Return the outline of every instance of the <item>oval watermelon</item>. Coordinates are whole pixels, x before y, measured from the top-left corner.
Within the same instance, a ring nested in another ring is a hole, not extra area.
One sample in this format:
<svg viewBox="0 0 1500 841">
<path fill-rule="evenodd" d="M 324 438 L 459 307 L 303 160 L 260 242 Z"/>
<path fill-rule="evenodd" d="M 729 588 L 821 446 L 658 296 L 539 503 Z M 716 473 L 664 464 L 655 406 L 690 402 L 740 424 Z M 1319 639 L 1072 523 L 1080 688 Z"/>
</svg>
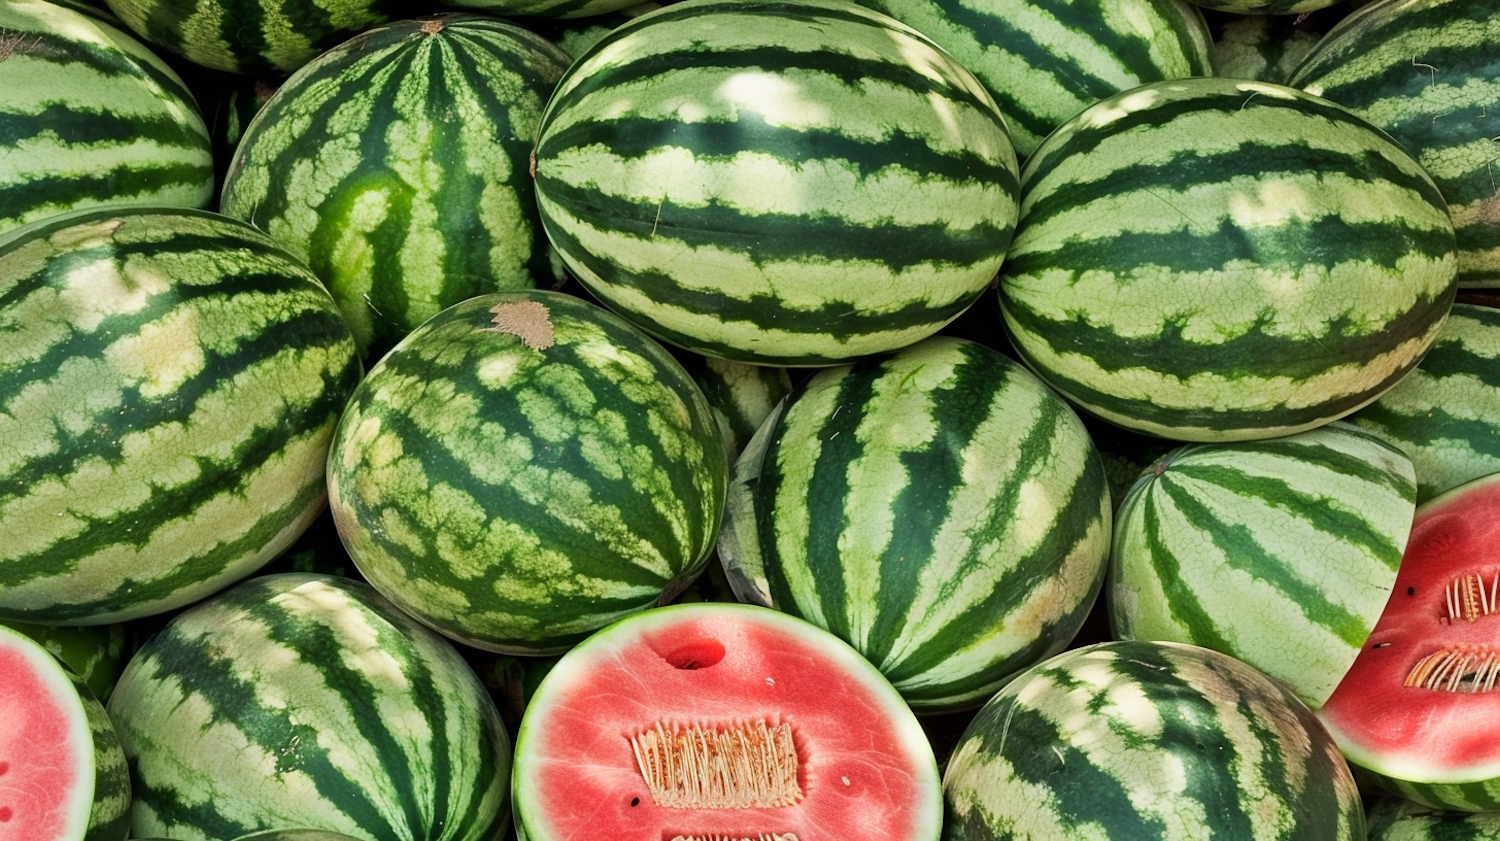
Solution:
<svg viewBox="0 0 1500 841">
<path fill-rule="evenodd" d="M 859 838 L 865 841 L 930 841 L 938 837 L 942 818 L 938 773 L 932 750 L 917 720 L 888 682 L 849 646 L 807 622 L 764 608 L 732 603 L 669 606 L 634 614 L 593 635 L 561 657 L 531 698 L 517 737 L 512 796 L 519 837 L 531 841 L 591 838 L 624 841 Z"/>
</svg>

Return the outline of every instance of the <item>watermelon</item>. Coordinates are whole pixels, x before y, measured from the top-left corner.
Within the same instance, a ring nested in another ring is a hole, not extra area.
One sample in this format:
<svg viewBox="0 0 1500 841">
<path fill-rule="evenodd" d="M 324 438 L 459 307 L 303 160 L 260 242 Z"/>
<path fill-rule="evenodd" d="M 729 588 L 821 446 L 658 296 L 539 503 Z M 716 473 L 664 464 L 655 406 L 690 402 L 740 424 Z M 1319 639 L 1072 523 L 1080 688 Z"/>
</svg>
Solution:
<svg viewBox="0 0 1500 841">
<path fill-rule="evenodd" d="M 940 335 L 893 353 L 821 370 L 798 386 L 758 432 L 735 466 L 718 553 L 738 599 L 795 614 L 837 635 L 877 666 L 916 711 L 928 713 L 978 707 L 1011 675 L 1068 645 L 1087 615 L 1103 582 L 1109 546 L 1110 499 L 1102 462 L 1073 409 L 1020 365 L 983 344 Z"/>
<path fill-rule="evenodd" d="M 497 15 L 522 17 L 528 19 L 535 18 L 589 19 L 627 10 L 641 4 L 641 0 L 447 0 L 447 5 L 467 9 L 471 9 Z M 645 5 L 657 6 L 654 2 Z"/>
<path fill-rule="evenodd" d="M 0 767 L 0 838 L 16 841 L 124 841 L 129 827 L 130 782 L 121 743 L 105 710 L 81 679 L 34 639 L 0 625 Z"/>
<path fill-rule="evenodd" d="M 191 93 L 174 71 L 134 37 L 97 18 L 42 0 L 5 0 L 0 11 L 0 127 L 0 235 L 30 221 L 76 208 L 144 204 L 205 208 L 213 200 L 214 174 L 210 135 Z"/>
<path fill-rule="evenodd" d="M 1018 156 L 1029 156 L 1048 133 L 1083 109 L 1118 92 L 1149 82 L 1211 74 L 1211 35 L 1200 8 L 1184 0 L 1031 0 L 1024 2 L 953 0 L 861 0 L 862 4 L 883 12 L 927 35 L 977 75 L 993 95 L 1004 117 Z"/>
<path fill-rule="evenodd" d="M 1370 841 L 1500 841 L 1500 812 L 1469 813 L 1430 809 L 1405 798 L 1391 797 L 1376 797 L 1366 812 Z"/>
<path fill-rule="evenodd" d="M 1298 66 L 1287 83 L 1339 103 L 1389 133 L 1427 169 L 1449 205 L 1457 235 L 1459 285 L 1466 288 L 1500 288 L 1500 192 L 1496 188 L 1496 137 L 1500 135 L 1500 4 L 1470 0 L 1387 0 L 1358 7 L 1327 33 Z"/>
<path fill-rule="evenodd" d="M 942 778 L 946 811 L 943 841 L 1050 841 L 1087 838 L 1093 841 L 1143 841 L 1150 839 L 1256 841 L 1365 841 L 1364 818 L 1356 782 L 1334 743 L 1310 710 L 1281 684 L 1233 657 L 1195 646 L 1155 641 L 1112 641 L 1071 649 L 1029 669 L 997 693 L 968 724 Z"/>
<path fill-rule="evenodd" d="M 517 835 L 525 841 L 608 838 L 612 841 L 723 841 L 860 838 L 869 841 L 937 841 L 942 819 L 938 771 L 931 749 L 917 720 L 888 682 L 851 648 L 813 625 L 778 612 L 747 605 L 707 604 L 663 607 L 634 614 L 602 630 L 562 656 L 537 689 L 517 732 L 513 792 Z"/>
<path fill-rule="evenodd" d="M 356 837 L 340 833 L 314 829 L 282 829 L 253 833 L 239 837 L 236 841 L 360 841 Z"/>
<path fill-rule="evenodd" d="M 1183 441 L 1221 441 L 1276 437 L 1324 425 L 1371 402 L 1409 373 L 1438 335 L 1456 294 L 1455 238 L 1444 200 L 1421 166 L 1381 131 L 1333 103 L 1287 87 L 1242 80 L 1196 78 L 1142 86 L 1090 107 L 1050 136 L 1026 162 L 1019 229 L 1000 276 L 1000 307 L 1018 353 L 1050 384 L 1091 413 L 1131 429 Z"/>
<path fill-rule="evenodd" d="M 127 667 L 108 706 L 130 764 L 135 793 L 131 824 L 134 835 L 218 841 L 278 828 L 323 829 L 367 841 L 494 841 L 509 823 L 510 742 L 493 702 L 457 650 L 440 636 L 424 628 L 363 583 L 334 576 L 292 573 L 256 576 L 178 614 L 144 644 Z"/>
<path fill-rule="evenodd" d="M 547 41 L 515 25 L 480 15 L 448 14 L 393 22 L 370 30 L 323 53 L 282 84 L 246 128 L 225 178 L 221 212 L 254 224 L 306 262 L 333 293 L 368 363 L 374 361 L 408 332 L 445 307 L 482 293 L 561 283 L 540 228 L 527 166 L 535 130 L 547 97 L 568 64 L 568 57 Z"/>
<path fill-rule="evenodd" d="M 778 404 L 792 389 L 792 378 L 787 369 L 775 366 L 755 365 L 684 352 L 678 358 L 704 394 L 718 423 L 731 460 L 735 459 L 758 429 L 773 412 Z"/>
<path fill-rule="evenodd" d="M 1217 29 L 1211 50 L 1212 76 L 1262 81 L 1286 84 L 1294 70 L 1319 42 L 1323 35 L 1346 11 L 1335 6 L 1319 12 L 1293 15 L 1233 14 L 1220 15 L 1210 20 L 1211 29 Z"/>
<path fill-rule="evenodd" d="M 839 0 L 688 0 L 636 17 L 597 42 L 571 66 L 543 114 L 533 168 L 542 223 L 552 244 L 577 279 L 605 304 L 660 339 L 696 352 L 749 363 L 825 365 L 902 347 L 936 332 L 981 297 L 1004 256 L 1014 227 L 1017 165 L 1013 147 L 994 100 L 972 73 L 918 32 L 882 14 Z"/>
<path fill-rule="evenodd" d="M 0 237 L 0 436 L 8 443 L 0 457 L 0 562 L 0 619 L 45 624 L 106 624 L 166 612 L 206 596 L 253 572 L 293 541 L 324 506 L 323 467 L 339 413 L 361 374 L 354 343 L 332 299 L 307 269 L 266 236 L 242 223 L 207 211 L 143 207 L 87 209 L 49 217 Z"/>
<path fill-rule="evenodd" d="M 1500 571 L 1500 473 L 1468 482 L 1419 505 L 1394 588 L 1377 623 L 1355 661 L 1318 713 L 1352 764 L 1382 788 L 1431 807 L 1474 812 L 1500 810 L 1500 653 L 1500 600 L 1496 600 Z"/>
<path fill-rule="evenodd" d="M 475 297 L 448 308 L 423 324 L 382 358 L 355 391 L 332 443 L 327 470 L 331 507 L 340 537 L 361 573 L 378 589 L 428 625 L 468 645 L 498 653 L 557 654 L 624 614 L 669 600 L 703 570 L 720 524 L 728 475 L 726 449 L 705 398 L 681 365 L 649 337 L 601 307 L 557 291 L 519 290 Z"/>
<path fill-rule="evenodd" d="M 1195 644 L 1230 654 L 1285 682 L 1310 708 L 1322 705 L 1361 650 L 1392 590 L 1413 519 L 1416 488 L 1411 460 L 1378 437 L 1342 421 L 1282 438 L 1261 441 L 1193 444 L 1174 449 L 1135 482 L 1117 511 L 1108 586 L 1111 627 L 1116 638 L 1168 640 Z"/>
<path fill-rule="evenodd" d="M 1417 502 L 1423 502 L 1468 481 L 1500 471 L 1500 309 L 1457 302 L 1434 344 L 1414 371 L 1376 401 L 1348 416 L 1348 421 L 1378 435 L 1407 454 L 1412 460 L 1417 480 Z"/>
<path fill-rule="evenodd" d="M 141 38 L 194 64 L 216 70 L 247 75 L 286 76 L 322 52 L 367 29 L 385 23 L 406 7 L 406 0 L 105 0 L 109 8 Z"/>
<path fill-rule="evenodd" d="M 135 628 L 127 623 L 87 626 L 42 625 L 16 622 L 0 622 L 0 626 L 4 626 L 21 633 L 40 643 L 44 648 L 76 674 L 100 703 L 106 702 L 136 645 Z"/>
</svg>

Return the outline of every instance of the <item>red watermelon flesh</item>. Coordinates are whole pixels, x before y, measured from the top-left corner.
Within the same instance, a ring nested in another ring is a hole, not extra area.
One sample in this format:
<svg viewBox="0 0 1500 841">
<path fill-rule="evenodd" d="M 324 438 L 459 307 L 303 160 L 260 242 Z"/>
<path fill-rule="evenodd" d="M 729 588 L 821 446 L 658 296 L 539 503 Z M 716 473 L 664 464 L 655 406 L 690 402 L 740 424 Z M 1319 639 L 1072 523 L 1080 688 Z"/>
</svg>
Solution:
<svg viewBox="0 0 1500 841">
<path fill-rule="evenodd" d="M 635 614 L 592 636 L 561 658 L 533 695 L 518 733 L 512 797 L 521 836 L 529 841 L 670 841 L 677 839 L 809 841 L 858 838 L 862 841 L 937 839 L 941 826 L 941 789 L 932 749 L 915 717 L 886 679 L 846 643 L 807 622 L 775 611 L 744 605 L 707 603 L 660 608 Z"/>
<path fill-rule="evenodd" d="M 89 721 L 73 682 L 51 654 L 25 636 L 0 629 L 0 841 L 46 841 L 83 838 L 88 828 L 94 797 L 94 746 Z"/>
<path fill-rule="evenodd" d="M 1391 596 L 1363 649 L 1319 714 L 1350 761 L 1398 781 L 1429 783 L 1478 782 L 1500 777 L 1500 601 L 1500 479 L 1500 475 L 1474 481 L 1432 499 L 1418 509 Z"/>
</svg>

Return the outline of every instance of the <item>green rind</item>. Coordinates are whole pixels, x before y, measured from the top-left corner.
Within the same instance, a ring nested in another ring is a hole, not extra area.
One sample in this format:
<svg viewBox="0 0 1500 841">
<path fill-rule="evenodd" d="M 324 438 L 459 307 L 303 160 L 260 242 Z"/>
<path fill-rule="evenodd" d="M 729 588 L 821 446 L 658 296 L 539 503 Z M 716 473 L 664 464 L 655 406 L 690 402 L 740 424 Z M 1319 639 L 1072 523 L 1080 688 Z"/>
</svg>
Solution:
<svg viewBox="0 0 1500 841">
<path fill-rule="evenodd" d="M 1347 417 L 1349 421 L 1385 439 L 1410 457 L 1416 472 L 1418 504 L 1463 483 L 1500 471 L 1500 310 L 1484 306 L 1457 303 L 1437 339 L 1414 371 L 1376 401 Z"/>
<path fill-rule="evenodd" d="M 1143 86 L 1089 108 L 1057 131 L 1026 161 L 1020 225 L 999 279 L 1003 316 L 1018 352 L 1050 385 L 1091 412 L 1128 428 L 1179 440 L 1204 441 L 1274 437 L 1314 428 L 1369 404 L 1411 370 L 1436 337 L 1457 292 L 1454 234 L 1442 197 L 1422 168 L 1384 134 L 1335 104 L 1283 86 L 1239 80 L 1196 78 Z"/>
<path fill-rule="evenodd" d="M 133 627 L 123 623 L 82 627 L 36 624 L 0 621 L 0 625 L 19 632 L 37 641 L 50 653 L 78 674 L 93 695 L 102 703 L 106 702 L 129 657 L 133 654 L 135 633 Z"/>
<path fill-rule="evenodd" d="M 753 365 L 694 354 L 683 354 L 679 358 L 705 396 L 719 425 L 732 462 L 792 388 L 792 379 L 787 369 L 775 366 Z"/>
<path fill-rule="evenodd" d="M 307 269 L 262 234 L 230 218 L 202 211 L 162 208 L 102 209 L 57 215 L 0 237 L 0 483 L 0 530 L 9 536 L 0 552 L 0 619 L 44 624 L 107 624 L 167 611 L 208 595 L 253 572 L 295 539 L 325 504 L 322 468 L 339 413 L 361 374 L 352 339 L 332 300 Z"/>
<path fill-rule="evenodd" d="M 980 81 L 929 40 L 886 16 L 841 0 L 689 0 L 641 16 L 611 32 L 576 61 L 547 107 L 536 149 L 536 189 L 546 234 L 577 278 L 605 303 L 659 338 L 697 352 L 752 363 L 825 365 L 903 346 L 932 334 L 964 311 L 984 291 L 1003 257 L 1015 224 L 1016 160 L 1003 120 Z"/>
<path fill-rule="evenodd" d="M 1295 71 L 1288 83 L 1337 102 L 1392 135 L 1430 173 L 1449 205 L 1457 233 L 1459 285 L 1466 288 L 1500 287 L 1500 196 L 1495 187 L 1496 136 L 1500 136 L 1500 7 L 1492 3 L 1466 0 L 1389 0 L 1360 7 L 1331 29 Z"/>
<path fill-rule="evenodd" d="M 133 37 L 94 17 L 40 0 L 10 0 L 0 5 L 0 134 L 0 234 L 48 216 L 83 207 L 141 204 L 207 208 L 213 199 L 214 177 L 210 137 L 198 107 L 181 78 L 163 61 Z"/>
<path fill-rule="evenodd" d="M 1500 812 L 1464 813 L 1430 809 L 1404 798 L 1390 797 L 1374 797 L 1367 811 L 1370 841 L 1500 841 Z"/>
<path fill-rule="evenodd" d="M 1003 688 L 969 723 L 943 776 L 946 810 L 943 841 L 1050 841 L 1065 838 L 1117 841 L 1172 838 L 1208 841 L 1364 841 L 1365 828 L 1358 790 L 1338 749 L 1311 712 L 1284 687 L 1245 664 L 1213 651 L 1170 643 L 1119 641 L 1072 649 L 1033 667 Z"/>
<path fill-rule="evenodd" d="M 141 38 L 192 63 L 216 70 L 249 75 L 284 76 L 293 72 L 320 53 L 365 30 L 385 23 L 410 7 L 401 0 L 106 0 L 109 8 Z"/>
<path fill-rule="evenodd" d="M 1116 638 L 1168 640 L 1199 645 L 1236 657 L 1286 683 L 1311 708 L 1321 707 L 1353 662 L 1387 604 L 1414 516 L 1416 488 L 1412 465 L 1405 455 L 1373 434 L 1339 421 L 1284 438 L 1250 442 L 1188 445 L 1169 453 L 1131 488 L 1117 513 L 1108 586 L 1111 627 Z"/>
<path fill-rule="evenodd" d="M 1303 14 L 1287 16 L 1242 14 L 1227 16 L 1214 39 L 1211 51 L 1212 69 L 1215 76 L 1286 84 L 1295 69 L 1320 41 L 1324 31 L 1317 16 Z"/>
<path fill-rule="evenodd" d="M 258 226 L 307 263 L 335 295 L 368 363 L 376 359 L 412 329 L 447 306 L 480 294 L 560 282 L 540 226 L 527 165 L 543 106 L 570 61 L 560 49 L 519 26 L 480 15 L 450 14 L 395 22 L 368 31 L 320 55 L 282 84 L 246 129 L 224 183 L 222 212 Z"/>
<path fill-rule="evenodd" d="M 630 9 L 639 4 L 642 0 L 448 0 L 447 5 L 497 15 L 526 18 L 528 23 L 534 18 L 586 19 Z"/>
<path fill-rule="evenodd" d="M 510 742 L 491 699 L 455 648 L 394 607 L 365 584 L 333 576 L 288 574 L 255 577 L 179 614 L 145 644 L 127 668 L 110 703 L 137 789 L 131 827 L 137 836 L 159 835 L 190 841 L 221 840 L 279 827 L 323 828 L 363 839 L 418 838 L 428 841 L 494 841 L 508 824 Z"/>
<path fill-rule="evenodd" d="M 1148 82 L 1211 74 L 1211 35 L 1200 9 L 1186 0 L 1034 0 L 1022 3 L 996 0 L 860 0 L 865 5 L 896 18 L 933 39 L 984 82 L 1003 114 L 1018 156 L 1027 157 L 1047 134 L 1083 109 L 1119 92 Z"/>
<path fill-rule="evenodd" d="M 517 655 L 559 653 L 614 619 L 649 606 L 697 575 L 708 560 L 721 518 L 728 468 L 720 431 L 700 391 L 680 364 L 644 334 L 601 308 L 564 293 L 524 290 L 480 296 L 450 307 L 417 329 L 373 367 L 351 400 L 333 443 L 327 473 L 332 509 L 341 537 L 360 570 L 374 585 L 434 628 L 475 647 Z M 543 332 L 537 320 L 506 328 L 502 313 L 518 306 L 544 315 L 549 324 Z"/>
<path fill-rule="evenodd" d="M 899 352 L 821 371 L 797 387 L 751 441 L 736 466 L 718 551 L 737 597 L 797 615 L 849 642 L 881 670 L 913 708 L 925 714 L 978 706 L 1015 672 L 1065 648 L 1080 627 L 1101 586 L 1108 552 L 1111 502 L 1102 463 L 1079 419 L 1065 403 L 1020 365 L 976 342 L 936 336 Z"/>
</svg>

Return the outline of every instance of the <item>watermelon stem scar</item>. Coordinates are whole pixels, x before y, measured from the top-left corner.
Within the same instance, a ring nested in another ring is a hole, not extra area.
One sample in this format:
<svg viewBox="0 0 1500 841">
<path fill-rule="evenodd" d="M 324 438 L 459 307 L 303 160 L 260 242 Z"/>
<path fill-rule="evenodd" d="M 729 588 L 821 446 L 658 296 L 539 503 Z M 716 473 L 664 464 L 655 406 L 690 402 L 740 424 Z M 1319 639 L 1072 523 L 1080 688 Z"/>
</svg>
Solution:
<svg viewBox="0 0 1500 841">
<path fill-rule="evenodd" d="M 665 808 L 700 809 L 742 809 L 789 806 L 801 800 L 802 792 L 797 780 L 798 762 L 791 726 L 784 722 L 773 727 L 762 721 L 722 728 L 665 726 L 660 722 L 630 739 L 637 765 L 654 803 Z"/>
</svg>

